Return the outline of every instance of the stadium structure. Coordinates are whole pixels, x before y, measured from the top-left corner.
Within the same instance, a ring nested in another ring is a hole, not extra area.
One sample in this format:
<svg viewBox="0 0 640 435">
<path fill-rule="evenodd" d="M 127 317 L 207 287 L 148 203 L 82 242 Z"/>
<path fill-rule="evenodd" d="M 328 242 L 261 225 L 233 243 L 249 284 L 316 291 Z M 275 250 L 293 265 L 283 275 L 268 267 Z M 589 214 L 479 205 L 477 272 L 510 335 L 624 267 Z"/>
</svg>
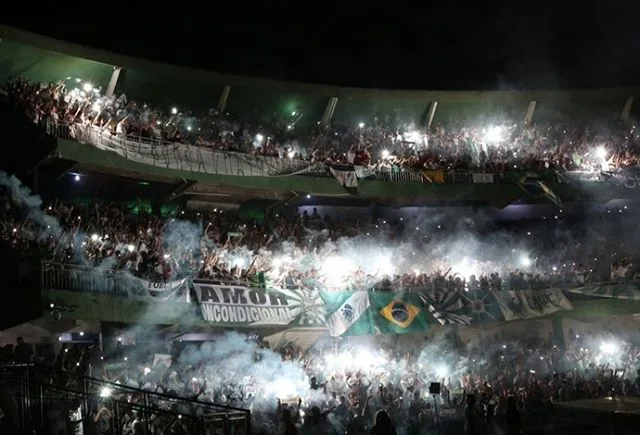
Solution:
<svg viewBox="0 0 640 435">
<path fill-rule="evenodd" d="M 336 178 L 327 164 L 199 149 L 195 146 L 102 135 L 91 127 L 60 124 L 37 126 L 2 101 L 4 144 L 3 170 L 15 174 L 42 197 L 103 198 L 114 202 L 135 203 L 139 208 L 168 216 L 186 209 L 209 210 L 237 210 L 244 215 L 261 221 L 269 213 L 289 207 L 363 207 L 371 210 L 388 207 L 487 207 L 498 211 L 511 204 L 539 204 L 547 209 L 559 208 L 547 195 L 529 193 L 521 180 L 529 177 L 546 184 L 556 197 L 578 209 L 591 201 L 635 200 L 637 190 L 609 183 L 568 183 L 551 173 L 525 174 L 516 168 L 488 182 L 477 182 L 470 172 L 450 172 L 435 180 L 418 171 L 370 172 L 349 187 Z M 220 74 L 121 56 L 0 25 L 0 81 L 22 76 L 31 82 L 70 82 L 100 87 L 105 96 L 122 96 L 159 107 L 265 117 L 294 125 L 298 129 L 338 124 L 355 126 L 379 119 L 402 119 L 415 126 L 416 131 L 428 131 L 434 124 L 491 118 L 498 115 L 527 122 L 559 119 L 564 112 L 576 117 L 633 118 L 639 107 L 633 104 L 636 89 L 604 89 L 569 91 L 488 91 L 468 92 L 377 90 L 305 84 Z M 22 335 L 44 347 L 59 347 L 61 343 L 98 343 L 107 350 L 118 348 L 131 324 L 144 324 L 169 340 L 204 341 L 229 328 L 227 322 L 206 321 L 194 300 L 180 302 L 194 309 L 153 310 L 159 302 L 147 296 L 124 296 L 114 290 L 131 284 L 112 276 L 105 291 L 105 277 L 97 270 L 62 270 L 40 262 L 39 257 L 19 258 L 10 250 L 2 249 L 7 285 L 16 300 L 2 305 L 1 324 L 7 343 Z M 591 319 L 640 314 L 640 301 L 580 297 L 573 301 L 573 310 L 540 317 L 541 326 L 564 337 L 573 318 Z M 306 348 L 327 333 L 326 325 L 311 322 L 275 324 L 242 330 L 258 334 L 274 345 L 288 339 Z M 189 414 L 203 431 L 214 428 L 222 433 L 250 433 L 249 410 L 192 402 L 203 408 L 207 418 Z M 11 367 L 4 370 L 16 378 L 25 395 L 48 394 L 52 387 L 33 383 L 21 367 Z M 25 428 L 30 420 L 45 425 L 42 414 L 32 406 L 22 406 L 20 417 Z M 235 290 L 235 298 L 273 298 L 248 287 Z M 224 297 L 213 284 L 201 281 L 195 284 L 213 298 Z M 71 400 L 88 400 L 89 387 L 83 391 L 65 392 Z M 101 383 L 90 388 L 122 389 L 125 393 L 136 394 L 136 389 Z M 147 393 L 149 404 L 171 399 Z M 252 317 L 249 312 L 225 315 Z M 157 290 L 166 290 L 166 283 L 159 283 Z M 158 409 L 139 406 L 140 412 Z M 281 315 L 275 308 L 271 316 Z"/>
</svg>

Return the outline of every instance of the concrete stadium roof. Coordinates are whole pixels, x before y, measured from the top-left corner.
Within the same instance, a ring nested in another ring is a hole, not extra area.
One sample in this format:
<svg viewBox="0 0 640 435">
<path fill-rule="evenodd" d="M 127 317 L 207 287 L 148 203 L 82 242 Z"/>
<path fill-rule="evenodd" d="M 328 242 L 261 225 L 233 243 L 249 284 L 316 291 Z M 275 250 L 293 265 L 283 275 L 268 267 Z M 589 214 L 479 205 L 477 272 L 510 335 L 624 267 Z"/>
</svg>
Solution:
<svg viewBox="0 0 640 435">
<path fill-rule="evenodd" d="M 91 61 L 110 66 L 117 66 L 150 74 L 155 74 L 193 80 L 203 83 L 209 83 L 222 86 L 227 85 L 232 86 L 266 88 L 306 94 L 311 93 L 317 97 L 360 98 L 380 98 L 420 99 L 424 101 L 455 102 L 490 100 L 496 101 L 555 100 L 574 99 L 625 98 L 636 94 L 636 88 L 522 91 L 507 90 L 487 91 L 449 91 L 403 90 L 357 88 L 281 81 L 260 78 L 231 75 L 155 62 L 108 52 L 73 43 L 63 41 L 25 31 L 0 24 L 0 38 L 20 43 L 48 51 Z"/>
</svg>

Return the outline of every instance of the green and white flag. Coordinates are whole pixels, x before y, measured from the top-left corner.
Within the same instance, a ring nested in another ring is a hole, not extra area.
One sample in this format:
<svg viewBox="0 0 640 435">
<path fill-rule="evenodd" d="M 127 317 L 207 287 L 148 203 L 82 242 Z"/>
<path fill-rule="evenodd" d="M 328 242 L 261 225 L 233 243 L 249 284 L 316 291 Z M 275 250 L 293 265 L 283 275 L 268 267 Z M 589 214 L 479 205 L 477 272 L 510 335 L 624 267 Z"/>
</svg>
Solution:
<svg viewBox="0 0 640 435">
<path fill-rule="evenodd" d="M 321 297 L 325 303 L 326 321 L 330 335 L 335 337 L 346 335 L 364 335 L 376 333 L 372 327 L 369 296 L 368 292 L 362 291 L 350 292 L 352 291 L 345 291 L 341 292 L 321 292 Z"/>
</svg>

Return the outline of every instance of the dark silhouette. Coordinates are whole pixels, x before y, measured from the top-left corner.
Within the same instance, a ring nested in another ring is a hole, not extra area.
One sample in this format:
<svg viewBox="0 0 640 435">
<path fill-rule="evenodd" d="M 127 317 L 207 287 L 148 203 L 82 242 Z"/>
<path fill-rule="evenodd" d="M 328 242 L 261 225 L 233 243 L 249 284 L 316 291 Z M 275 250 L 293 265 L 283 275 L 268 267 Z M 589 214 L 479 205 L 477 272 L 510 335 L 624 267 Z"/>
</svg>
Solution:
<svg viewBox="0 0 640 435">
<path fill-rule="evenodd" d="M 393 425 L 390 417 L 386 410 L 381 410 L 377 412 L 375 419 L 375 423 L 371 431 L 371 435 L 396 435 L 396 431 Z"/>
<path fill-rule="evenodd" d="M 520 413 L 517 408 L 517 404 L 516 400 L 514 396 L 509 396 L 507 400 L 506 419 L 507 435 L 521 435 L 523 431 Z"/>
</svg>

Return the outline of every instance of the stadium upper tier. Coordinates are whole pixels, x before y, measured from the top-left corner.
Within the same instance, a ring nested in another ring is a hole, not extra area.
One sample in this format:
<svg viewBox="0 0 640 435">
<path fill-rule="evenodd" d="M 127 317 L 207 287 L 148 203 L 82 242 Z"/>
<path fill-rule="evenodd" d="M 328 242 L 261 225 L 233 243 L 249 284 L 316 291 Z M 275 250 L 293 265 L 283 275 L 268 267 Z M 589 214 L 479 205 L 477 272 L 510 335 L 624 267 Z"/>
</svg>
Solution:
<svg viewBox="0 0 640 435">
<path fill-rule="evenodd" d="M 173 107 L 194 110 L 206 110 L 216 107 L 227 86 L 231 88 L 224 104 L 225 112 L 249 116 L 290 118 L 293 112 L 303 115 L 297 125 L 314 124 L 323 119 L 330 99 L 334 97 L 339 99 L 331 115 L 331 123 L 349 126 L 357 125 L 362 122 L 372 126 L 374 120 L 423 126 L 427 120 L 429 107 L 434 101 L 438 103 L 433 119 L 435 123 L 488 120 L 499 118 L 522 120 L 526 117 L 529 103 L 536 100 L 535 119 L 539 121 L 556 121 L 569 118 L 600 117 L 610 119 L 620 114 L 628 98 L 634 95 L 634 89 L 609 89 L 566 91 L 444 91 L 368 89 L 306 84 L 221 74 L 163 64 L 115 54 L 61 41 L 0 25 L 0 78 L 22 76 L 31 81 L 57 82 L 62 78 L 70 77 L 88 81 L 107 89 L 115 68 L 121 68 L 116 85 L 116 92 L 169 111 Z"/>
<path fill-rule="evenodd" d="M 11 102 L 25 111 L 29 117 L 59 138 L 73 139 L 140 164 L 189 174 L 177 178 L 195 179 L 194 174 L 245 177 L 271 177 L 249 187 L 286 187 L 290 190 L 323 194 L 317 187 L 307 187 L 299 177 L 278 183 L 274 176 L 306 175 L 335 177 L 347 190 L 359 187 L 359 180 L 420 184 L 425 183 L 510 184 L 514 189 L 505 195 L 511 202 L 525 191 L 559 202 L 559 196 L 539 181 L 557 182 L 556 171 L 574 173 L 573 181 L 606 181 L 617 187 L 636 183 L 634 176 L 612 177 L 610 171 L 636 167 L 640 138 L 632 122 L 634 89 L 557 92 L 449 92 L 373 90 L 299 84 L 225 75 L 159 64 L 98 51 L 0 26 L 0 74 L 8 84 L 4 89 Z M 468 197 L 468 194 L 439 192 L 444 196 Z M 69 149 L 62 157 L 76 160 Z M 423 196 L 426 191 L 413 191 L 409 194 Z M 484 187 L 485 196 L 497 194 Z M 376 189 L 363 189 L 367 197 Z"/>
</svg>

